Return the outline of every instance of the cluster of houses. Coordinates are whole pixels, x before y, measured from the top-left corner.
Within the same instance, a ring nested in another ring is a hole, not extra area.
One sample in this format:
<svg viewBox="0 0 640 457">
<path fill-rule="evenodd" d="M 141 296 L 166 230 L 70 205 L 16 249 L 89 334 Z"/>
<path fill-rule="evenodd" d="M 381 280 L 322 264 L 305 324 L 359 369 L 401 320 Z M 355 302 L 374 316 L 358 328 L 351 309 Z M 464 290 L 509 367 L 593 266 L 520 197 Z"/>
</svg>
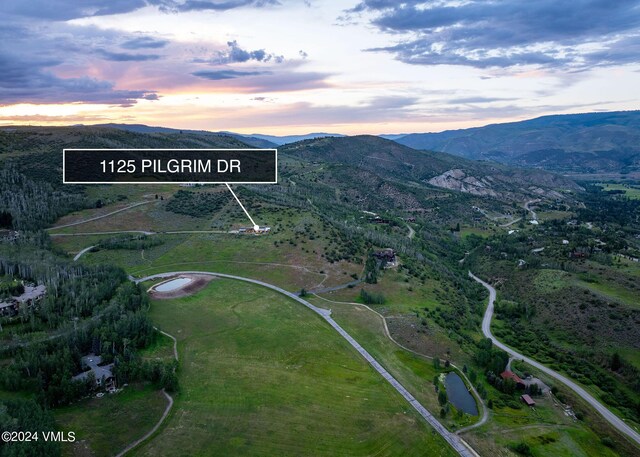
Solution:
<svg viewBox="0 0 640 457">
<path fill-rule="evenodd" d="M 0 316 L 4 316 L 11 317 L 17 315 L 19 312 L 21 307 L 29 307 L 34 305 L 43 298 L 46 292 L 46 287 L 43 285 L 24 285 L 24 292 L 19 296 L 15 296 L 0 302 Z"/>
<path fill-rule="evenodd" d="M 516 374 L 509 370 L 504 370 L 500 375 L 503 380 L 512 380 L 515 384 L 517 389 L 525 390 L 527 384 Z M 522 394 L 520 398 L 527 406 L 532 407 L 536 405 L 535 401 L 532 399 L 530 395 L 526 394 Z"/>
</svg>

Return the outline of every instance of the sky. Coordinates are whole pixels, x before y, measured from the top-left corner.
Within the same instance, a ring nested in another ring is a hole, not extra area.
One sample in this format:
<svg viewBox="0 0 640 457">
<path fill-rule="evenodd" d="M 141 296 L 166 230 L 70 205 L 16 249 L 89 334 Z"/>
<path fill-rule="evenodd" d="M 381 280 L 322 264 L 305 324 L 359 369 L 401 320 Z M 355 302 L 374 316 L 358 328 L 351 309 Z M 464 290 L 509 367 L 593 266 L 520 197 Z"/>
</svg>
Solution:
<svg viewBox="0 0 640 457">
<path fill-rule="evenodd" d="M 459 0 L 449 1 L 335 0 L 1 0 L 0 5 L 0 124 L 58 125 L 116 123 L 138 123 L 188 129 L 281 135 L 314 132 L 361 134 L 431 132 L 527 119 L 548 114 L 640 109 L 640 1 L 610 0 Z"/>
</svg>

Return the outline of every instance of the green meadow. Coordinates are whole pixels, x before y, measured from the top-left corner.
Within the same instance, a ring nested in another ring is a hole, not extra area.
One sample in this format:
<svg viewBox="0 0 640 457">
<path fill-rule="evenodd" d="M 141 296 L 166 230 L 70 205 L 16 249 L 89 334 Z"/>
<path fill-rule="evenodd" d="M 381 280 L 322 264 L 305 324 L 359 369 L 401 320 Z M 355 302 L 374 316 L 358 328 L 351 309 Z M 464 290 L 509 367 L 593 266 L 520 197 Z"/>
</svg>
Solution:
<svg viewBox="0 0 640 457">
<path fill-rule="evenodd" d="M 268 289 L 229 280 L 213 280 L 201 293 L 180 299 L 153 302 L 150 313 L 157 326 L 178 338 L 180 391 L 176 396 L 174 410 L 157 435 L 133 453 L 137 455 L 296 455 L 332 456 L 341 455 L 404 455 L 429 456 L 454 455 L 452 451 L 393 388 L 374 371 L 359 354 L 318 316 L 299 304 Z"/>
</svg>

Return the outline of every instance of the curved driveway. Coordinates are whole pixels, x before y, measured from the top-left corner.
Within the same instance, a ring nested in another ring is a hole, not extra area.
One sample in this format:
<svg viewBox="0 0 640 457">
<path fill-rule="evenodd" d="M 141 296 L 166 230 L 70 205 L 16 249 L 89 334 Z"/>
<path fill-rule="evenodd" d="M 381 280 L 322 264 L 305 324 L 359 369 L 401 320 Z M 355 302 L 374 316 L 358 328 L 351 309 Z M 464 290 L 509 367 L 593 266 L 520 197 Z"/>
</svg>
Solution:
<svg viewBox="0 0 640 457">
<path fill-rule="evenodd" d="M 139 283 L 144 281 L 175 276 L 182 274 L 199 274 L 231 279 L 252 283 L 274 290 L 300 303 L 318 314 L 326 321 L 362 355 L 372 367 L 388 381 L 410 404 L 454 449 L 461 457 L 474 457 L 478 455 L 458 436 L 449 431 L 430 413 L 423 407 L 413 395 L 409 392 L 389 373 L 354 339 L 331 317 L 331 311 L 317 307 L 293 293 L 274 285 L 258 280 L 238 276 L 219 273 L 200 271 L 177 271 L 157 274 L 137 279 L 131 278 L 134 282 Z"/>
<path fill-rule="evenodd" d="M 485 337 L 490 338 L 495 346 L 505 351 L 510 355 L 531 365 L 566 385 L 598 411 L 612 426 L 622 433 L 626 435 L 638 444 L 640 444 L 640 434 L 622 420 L 603 405 L 585 390 L 574 382 L 561 374 L 513 350 L 496 339 L 491 332 L 490 326 L 494 308 L 494 302 L 496 298 L 496 290 L 490 285 L 469 272 L 469 276 L 484 286 L 490 293 L 488 305 L 482 323 L 482 331 Z"/>
</svg>

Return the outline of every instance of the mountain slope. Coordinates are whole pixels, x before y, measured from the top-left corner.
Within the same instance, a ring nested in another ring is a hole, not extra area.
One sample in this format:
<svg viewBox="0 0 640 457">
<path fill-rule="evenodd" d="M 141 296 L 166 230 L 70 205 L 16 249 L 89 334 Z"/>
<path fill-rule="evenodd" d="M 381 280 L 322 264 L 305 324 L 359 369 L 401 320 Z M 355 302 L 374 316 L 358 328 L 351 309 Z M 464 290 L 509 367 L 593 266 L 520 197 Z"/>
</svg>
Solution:
<svg viewBox="0 0 640 457">
<path fill-rule="evenodd" d="M 483 127 L 434 133 L 415 133 L 393 139 L 398 143 L 417 149 L 441 151 L 473 159 L 488 159 L 510 164 L 567 172 L 621 172 L 640 171 L 640 111 L 596 113 L 546 116 L 526 121 L 491 125 Z"/>
<path fill-rule="evenodd" d="M 22 127 L 0 128 L 0 161 L 9 159 L 20 164 L 21 172 L 33 179 L 47 182 L 55 188 L 66 187 L 61 183 L 62 150 L 66 148 L 94 148 L 98 149 L 121 148 L 181 148 L 185 149 L 248 148 L 247 144 L 227 135 L 183 133 L 139 133 L 121 129 L 90 126 L 76 126 L 72 127 Z"/>
<path fill-rule="evenodd" d="M 525 170 L 497 164 L 473 161 L 447 154 L 416 150 L 375 136 L 355 136 L 357 137 L 325 138 L 304 141 L 284 146 L 279 151 L 309 161 L 322 161 L 346 166 L 371 172 L 391 181 L 411 182 L 459 191 L 479 196 L 487 196 L 510 200 L 520 200 L 532 196 L 546 196 L 552 198 L 562 198 L 558 190 L 576 191 L 580 189 L 573 181 L 561 176 L 539 170 Z"/>
</svg>

